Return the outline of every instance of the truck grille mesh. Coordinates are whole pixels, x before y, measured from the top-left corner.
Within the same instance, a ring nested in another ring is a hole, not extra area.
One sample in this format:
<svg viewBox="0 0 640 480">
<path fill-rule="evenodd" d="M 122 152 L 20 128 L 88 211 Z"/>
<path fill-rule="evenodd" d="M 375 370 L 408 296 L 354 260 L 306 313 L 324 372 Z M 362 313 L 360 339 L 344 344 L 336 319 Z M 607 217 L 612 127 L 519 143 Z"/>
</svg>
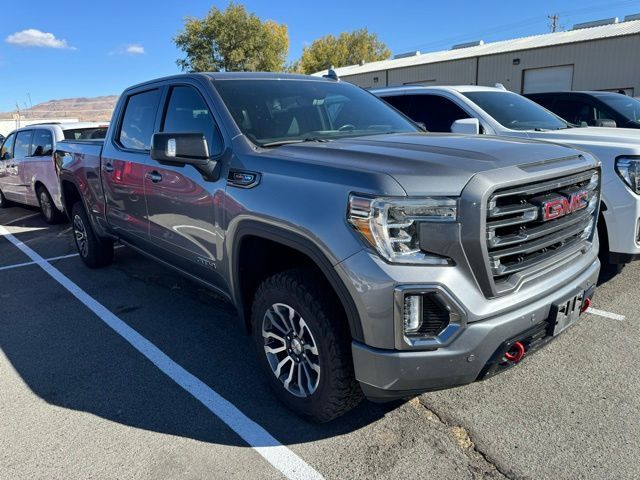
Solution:
<svg viewBox="0 0 640 480">
<path fill-rule="evenodd" d="M 599 172 L 594 169 L 577 174 L 538 183 L 522 185 L 498 190 L 490 196 L 487 207 L 486 234 L 490 271 L 496 283 L 507 280 L 512 275 L 531 268 L 555 256 L 587 242 L 591 239 L 598 209 L 600 178 Z"/>
</svg>

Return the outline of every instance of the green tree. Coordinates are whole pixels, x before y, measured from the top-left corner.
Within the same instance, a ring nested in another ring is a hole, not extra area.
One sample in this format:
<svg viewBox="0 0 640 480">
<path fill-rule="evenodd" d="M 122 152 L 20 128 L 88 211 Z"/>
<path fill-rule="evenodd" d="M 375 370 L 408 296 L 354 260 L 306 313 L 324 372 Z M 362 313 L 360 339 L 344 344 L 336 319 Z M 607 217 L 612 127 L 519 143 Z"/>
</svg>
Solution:
<svg viewBox="0 0 640 480">
<path fill-rule="evenodd" d="M 377 34 L 370 33 L 364 28 L 351 32 L 343 32 L 337 37 L 333 35 L 328 35 L 316 40 L 309 46 L 304 48 L 301 59 L 297 62 L 296 67 L 302 72 L 308 74 L 314 73 L 332 67 L 338 67 L 357 64 L 362 61 L 367 62 L 382 60 L 389 58 L 391 53 L 384 43 L 378 40 Z"/>
<path fill-rule="evenodd" d="M 213 7 L 203 19 L 187 18 L 183 30 L 174 39 L 175 45 L 187 55 L 176 62 L 183 71 L 283 71 L 285 64 L 289 43 L 287 26 L 270 20 L 262 22 L 255 14 L 247 12 L 244 6 L 231 2 L 224 11 Z"/>
</svg>

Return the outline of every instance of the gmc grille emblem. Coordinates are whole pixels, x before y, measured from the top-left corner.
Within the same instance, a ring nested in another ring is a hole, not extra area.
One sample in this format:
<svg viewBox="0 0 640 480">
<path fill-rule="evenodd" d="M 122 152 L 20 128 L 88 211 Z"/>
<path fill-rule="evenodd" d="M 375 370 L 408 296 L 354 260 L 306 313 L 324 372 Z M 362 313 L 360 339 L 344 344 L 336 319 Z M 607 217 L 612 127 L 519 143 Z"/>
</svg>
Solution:
<svg viewBox="0 0 640 480">
<path fill-rule="evenodd" d="M 540 206 L 541 206 L 542 220 L 544 221 L 548 221 L 559 218 L 574 212 L 587 208 L 588 204 L 589 193 L 586 189 L 570 193 L 566 196 L 560 195 L 549 197 L 545 197 Z"/>
</svg>

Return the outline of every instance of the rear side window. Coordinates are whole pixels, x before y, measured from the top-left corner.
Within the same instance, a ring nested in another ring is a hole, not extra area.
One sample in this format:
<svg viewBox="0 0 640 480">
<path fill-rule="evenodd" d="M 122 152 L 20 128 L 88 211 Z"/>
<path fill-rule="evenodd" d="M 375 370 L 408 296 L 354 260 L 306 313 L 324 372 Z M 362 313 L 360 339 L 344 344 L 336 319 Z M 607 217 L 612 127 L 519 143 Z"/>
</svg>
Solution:
<svg viewBox="0 0 640 480">
<path fill-rule="evenodd" d="M 118 139 L 121 145 L 126 148 L 136 150 L 149 150 L 151 145 L 151 138 L 154 131 L 154 127 L 160 96 L 160 91 L 156 89 L 132 95 L 128 98 L 121 124 L 119 135 Z"/>
<path fill-rule="evenodd" d="M 15 139 L 15 134 L 11 134 L 5 140 L 0 151 L 0 160 L 9 160 L 13 158 L 13 147 Z"/>
<path fill-rule="evenodd" d="M 554 108 L 555 113 L 565 120 L 573 124 L 579 125 L 583 122 L 589 125 L 593 125 L 595 119 L 593 107 L 586 102 L 581 100 L 569 98 L 561 98 L 556 101 Z"/>
<path fill-rule="evenodd" d="M 107 126 L 104 127 L 88 128 L 70 129 L 64 130 L 63 135 L 66 140 L 84 140 L 105 139 L 107 131 Z"/>
<path fill-rule="evenodd" d="M 31 145 L 32 131 L 30 130 L 28 131 L 22 131 L 17 133 L 14 149 L 14 158 L 18 159 L 23 158 L 30 156 L 31 149 Z"/>
<path fill-rule="evenodd" d="M 222 141 L 216 127 L 211 113 L 206 103 L 197 90 L 192 87 L 186 86 L 178 86 L 172 88 L 163 123 L 162 131 L 172 133 L 202 133 L 207 140 L 210 154 L 215 155 L 221 152 L 222 148 Z"/>
<path fill-rule="evenodd" d="M 34 131 L 31 150 L 33 157 L 46 156 L 52 155 L 53 151 L 53 138 L 51 133 L 49 130 L 39 129 Z"/>
</svg>

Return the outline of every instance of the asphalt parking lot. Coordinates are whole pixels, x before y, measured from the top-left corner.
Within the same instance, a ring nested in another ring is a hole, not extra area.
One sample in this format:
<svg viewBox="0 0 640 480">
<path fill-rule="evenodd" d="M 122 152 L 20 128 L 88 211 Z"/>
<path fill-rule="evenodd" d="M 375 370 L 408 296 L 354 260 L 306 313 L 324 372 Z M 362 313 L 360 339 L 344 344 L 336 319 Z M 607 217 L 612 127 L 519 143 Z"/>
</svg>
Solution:
<svg viewBox="0 0 640 480">
<path fill-rule="evenodd" d="M 271 394 L 258 371 L 251 339 L 244 334 L 233 308 L 222 299 L 124 247 L 117 249 L 114 265 L 102 270 L 87 270 L 76 255 L 69 224 L 47 226 L 35 210 L 14 207 L 0 211 L 0 395 L 0 477 L 4 479 L 169 478 L 526 478 L 572 479 L 577 478 L 638 478 L 640 474 L 640 378 L 638 344 L 640 332 L 639 264 L 631 265 L 599 288 L 593 305 L 601 314 L 585 314 L 575 326 L 519 366 L 489 380 L 461 388 L 422 395 L 417 399 L 383 406 L 365 402 L 348 415 L 326 425 L 309 424 L 285 410 Z"/>
</svg>

